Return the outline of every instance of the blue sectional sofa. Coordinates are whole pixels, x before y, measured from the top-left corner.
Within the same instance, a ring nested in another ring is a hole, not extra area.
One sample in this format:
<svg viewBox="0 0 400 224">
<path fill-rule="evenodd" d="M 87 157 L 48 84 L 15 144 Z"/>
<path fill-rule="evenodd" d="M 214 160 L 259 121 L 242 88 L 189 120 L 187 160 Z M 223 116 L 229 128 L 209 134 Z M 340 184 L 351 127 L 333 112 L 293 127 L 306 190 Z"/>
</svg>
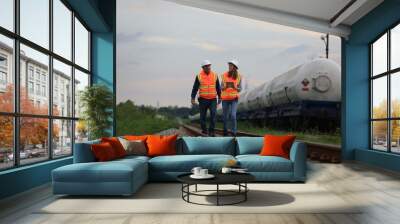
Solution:
<svg viewBox="0 0 400 224">
<path fill-rule="evenodd" d="M 298 141 L 293 143 L 290 153 L 290 159 L 272 156 L 259 156 L 260 151 L 263 145 L 263 137 L 183 137 L 178 139 L 176 145 L 177 155 L 151 157 L 143 156 L 128 156 L 121 159 L 105 162 L 96 162 L 90 146 L 99 141 L 94 141 L 75 144 L 74 163 L 56 169 L 52 171 L 53 194 L 82 195 L 132 195 L 143 185 L 148 182 L 175 181 L 178 175 L 189 172 L 194 167 L 199 166 L 208 169 L 212 172 L 217 172 L 230 160 L 236 160 L 241 167 L 246 169 L 256 177 L 256 181 L 265 182 L 304 182 L 306 178 L 306 145 Z"/>
</svg>

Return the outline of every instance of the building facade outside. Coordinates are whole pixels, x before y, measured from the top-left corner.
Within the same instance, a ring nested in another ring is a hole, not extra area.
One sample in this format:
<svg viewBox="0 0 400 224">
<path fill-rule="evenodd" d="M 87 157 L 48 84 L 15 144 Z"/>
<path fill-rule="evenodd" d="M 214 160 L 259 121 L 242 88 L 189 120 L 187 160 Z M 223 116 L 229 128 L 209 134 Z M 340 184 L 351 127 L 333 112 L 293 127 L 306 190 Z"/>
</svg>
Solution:
<svg viewBox="0 0 400 224">
<path fill-rule="evenodd" d="M 48 65 L 42 63 L 28 56 L 21 49 L 20 60 L 20 107 L 21 113 L 32 114 L 40 114 L 47 115 L 49 108 L 49 96 L 53 95 L 53 115 L 60 117 L 72 117 L 72 71 L 70 66 L 65 66 L 70 69 L 58 69 L 57 65 L 62 62 L 54 63 L 52 94 L 49 94 L 49 89 L 50 80 Z M 7 99 L 7 96 L 13 96 L 14 83 L 13 62 L 13 48 L 5 43 L 0 41 L 0 97 L 6 98 L 7 100 L 0 102 L 1 106 L 6 108 L 5 101 L 12 105 L 6 105 L 10 108 L 13 107 L 13 99 Z M 57 157 L 72 154 L 72 121 L 65 119 L 53 119 L 53 135 L 52 139 L 53 143 L 53 157 Z M 21 149 L 20 158 L 28 163 L 34 162 L 35 157 L 41 157 L 49 154 L 48 149 L 48 142 L 47 133 L 42 136 L 45 142 L 37 144 L 21 144 Z M 12 147 L 8 147 L 2 144 L 0 153 L 2 153 L 2 164 L 6 165 L 13 160 L 13 152 Z M 79 97 L 75 97 L 75 117 L 79 117 L 80 113 L 79 102 Z M 78 141 L 86 138 L 85 133 L 79 133 L 79 129 L 75 135 Z M 82 91 L 83 87 L 79 87 L 80 81 L 75 78 L 75 88 Z M 21 123 L 23 123 L 22 119 L 26 119 L 21 117 Z M 45 126 L 48 132 L 48 125 Z M 84 82 L 85 86 L 89 84 Z M 79 121 L 76 125 L 79 126 Z"/>
</svg>

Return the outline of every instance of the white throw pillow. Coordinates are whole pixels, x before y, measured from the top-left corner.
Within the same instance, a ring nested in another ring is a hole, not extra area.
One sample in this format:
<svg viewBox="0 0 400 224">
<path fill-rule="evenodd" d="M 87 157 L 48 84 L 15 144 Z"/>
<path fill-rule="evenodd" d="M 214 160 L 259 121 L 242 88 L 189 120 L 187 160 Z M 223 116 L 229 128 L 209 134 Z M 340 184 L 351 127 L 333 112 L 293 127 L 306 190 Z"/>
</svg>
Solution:
<svg viewBox="0 0 400 224">
<path fill-rule="evenodd" d="M 121 143 L 127 154 L 128 155 L 137 155 L 146 156 L 147 154 L 147 150 L 144 142 L 140 140 L 135 140 L 133 141 L 127 140 L 123 138 L 119 138 L 119 140 Z"/>
</svg>

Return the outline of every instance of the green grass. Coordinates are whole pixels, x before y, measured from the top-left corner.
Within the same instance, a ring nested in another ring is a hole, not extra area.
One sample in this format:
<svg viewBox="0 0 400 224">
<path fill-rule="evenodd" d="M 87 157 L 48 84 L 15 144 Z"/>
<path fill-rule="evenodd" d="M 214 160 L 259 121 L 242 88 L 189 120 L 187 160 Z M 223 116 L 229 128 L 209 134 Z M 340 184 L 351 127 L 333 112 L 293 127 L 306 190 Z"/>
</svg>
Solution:
<svg viewBox="0 0 400 224">
<path fill-rule="evenodd" d="M 340 132 L 330 133 L 322 133 L 314 130 L 304 131 L 306 132 L 297 131 L 279 130 L 269 127 L 259 127 L 246 121 L 238 121 L 238 130 L 240 131 L 247 132 L 260 135 L 271 134 L 277 135 L 281 135 L 290 133 L 296 135 L 296 138 L 305 141 L 318 143 L 329 144 L 340 145 L 341 139 Z M 223 124 L 219 122 L 216 124 L 217 128 L 222 128 Z"/>
<path fill-rule="evenodd" d="M 147 107 L 134 105 L 132 101 L 126 101 L 128 102 L 117 104 L 117 135 L 131 135 L 152 134 L 171 128 L 176 128 L 180 126 L 176 118 L 159 115 L 154 108 Z"/>
</svg>

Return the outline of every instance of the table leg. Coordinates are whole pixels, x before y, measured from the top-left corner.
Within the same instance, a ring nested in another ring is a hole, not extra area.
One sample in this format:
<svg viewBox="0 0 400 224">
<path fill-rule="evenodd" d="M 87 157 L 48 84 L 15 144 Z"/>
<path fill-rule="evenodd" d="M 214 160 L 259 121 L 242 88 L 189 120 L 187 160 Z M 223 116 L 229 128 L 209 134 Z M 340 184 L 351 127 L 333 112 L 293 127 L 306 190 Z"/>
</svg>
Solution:
<svg viewBox="0 0 400 224">
<path fill-rule="evenodd" d="M 198 191 L 197 184 L 195 184 L 195 192 L 197 192 Z"/>
<path fill-rule="evenodd" d="M 189 198 L 190 192 L 190 184 L 188 184 L 187 187 L 187 193 L 188 191 L 187 196 L 187 201 L 190 202 Z"/>
<path fill-rule="evenodd" d="M 247 201 L 247 191 L 248 193 L 247 185 L 247 181 L 245 184 L 245 201 Z"/>
<path fill-rule="evenodd" d="M 184 199 L 184 185 L 182 182 L 181 189 L 182 199 Z"/>
<path fill-rule="evenodd" d="M 219 184 L 217 184 L 217 206 L 219 206 Z"/>
</svg>

